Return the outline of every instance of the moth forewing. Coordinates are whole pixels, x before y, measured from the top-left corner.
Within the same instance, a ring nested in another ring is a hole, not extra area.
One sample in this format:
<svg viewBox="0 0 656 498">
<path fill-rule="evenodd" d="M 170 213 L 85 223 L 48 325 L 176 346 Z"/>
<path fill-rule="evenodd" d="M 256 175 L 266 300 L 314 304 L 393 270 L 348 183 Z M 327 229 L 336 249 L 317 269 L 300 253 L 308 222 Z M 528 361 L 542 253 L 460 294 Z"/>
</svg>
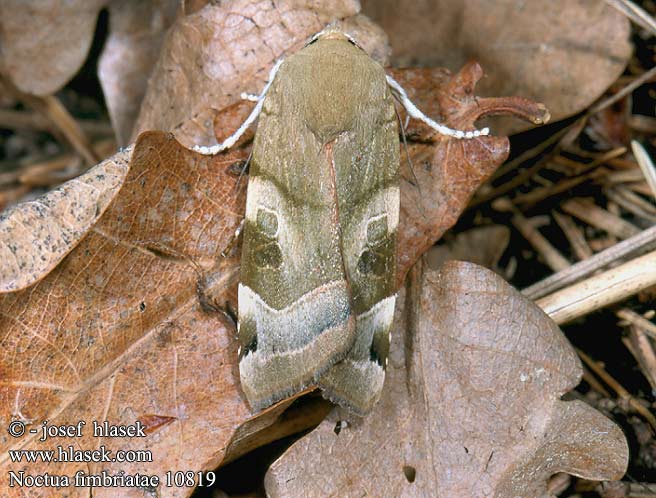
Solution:
<svg viewBox="0 0 656 498">
<path fill-rule="evenodd" d="M 255 138 L 248 190 L 239 294 L 240 377 L 245 394 L 254 409 L 261 409 L 316 382 L 329 398 L 361 414 L 368 412 L 381 394 L 394 302 L 396 236 L 399 212 L 399 136 L 394 105 L 383 68 L 342 35 L 331 32 L 284 61 L 266 95 Z"/>
</svg>

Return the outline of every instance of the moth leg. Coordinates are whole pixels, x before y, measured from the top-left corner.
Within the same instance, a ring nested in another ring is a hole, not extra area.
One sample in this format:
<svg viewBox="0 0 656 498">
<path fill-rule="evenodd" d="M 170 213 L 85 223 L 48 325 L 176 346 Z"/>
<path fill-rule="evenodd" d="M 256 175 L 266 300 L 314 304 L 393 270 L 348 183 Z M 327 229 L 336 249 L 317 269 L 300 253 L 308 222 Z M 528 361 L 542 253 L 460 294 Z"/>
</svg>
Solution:
<svg viewBox="0 0 656 498">
<path fill-rule="evenodd" d="M 469 139 L 489 135 L 490 130 L 487 127 L 480 130 L 465 131 L 453 129 L 438 123 L 427 116 L 415 106 L 415 105 L 409 98 L 406 92 L 400 84 L 390 76 L 386 74 L 386 79 L 388 84 L 392 89 L 397 97 L 408 113 L 408 115 L 423 122 L 439 133 L 443 135 L 459 139 Z"/>
<path fill-rule="evenodd" d="M 208 294 L 207 290 L 208 284 L 207 278 L 205 274 L 198 275 L 196 290 L 197 296 L 202 310 L 206 312 L 219 312 L 232 326 L 236 328 L 238 322 L 237 315 L 231 304 L 227 301 L 222 305 L 220 304 Z"/>
<path fill-rule="evenodd" d="M 406 116 L 406 122 L 402 124 L 399 113 L 395 106 L 395 112 L 400 125 L 400 129 L 405 152 L 407 161 L 414 179 L 414 185 L 421 194 L 421 191 L 418 178 L 417 178 L 410 155 L 408 150 L 407 139 L 405 131 L 409 122 L 410 116 Z"/>
<path fill-rule="evenodd" d="M 243 218 L 228 243 L 225 249 L 221 251 L 221 256 L 225 258 L 229 256 L 241 233 L 245 224 L 245 218 Z"/>
<path fill-rule="evenodd" d="M 204 155 L 215 155 L 233 146 L 257 118 L 262 110 L 264 98 L 278 71 L 283 59 L 279 59 L 272 68 L 269 74 L 268 80 L 262 92 L 259 96 L 255 107 L 238 130 L 221 143 L 213 146 L 203 146 L 197 145 L 193 147 L 193 150 Z"/>
</svg>

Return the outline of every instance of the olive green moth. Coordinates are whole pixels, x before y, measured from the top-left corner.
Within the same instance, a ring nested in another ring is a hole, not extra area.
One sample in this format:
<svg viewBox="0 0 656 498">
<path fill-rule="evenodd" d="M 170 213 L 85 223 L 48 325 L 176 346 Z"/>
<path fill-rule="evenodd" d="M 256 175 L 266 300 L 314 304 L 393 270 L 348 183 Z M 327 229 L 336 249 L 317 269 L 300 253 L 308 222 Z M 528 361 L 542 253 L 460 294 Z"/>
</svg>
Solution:
<svg viewBox="0 0 656 498">
<path fill-rule="evenodd" d="M 253 409 L 260 410 L 311 385 L 318 385 L 325 397 L 360 415 L 370 412 L 382 390 L 396 295 L 395 282 L 396 238 L 399 219 L 399 133 L 393 97 L 399 99 L 411 116 L 423 120 L 439 132 L 461 139 L 487 134 L 487 130 L 463 131 L 449 129 L 423 115 L 408 99 L 404 90 L 346 34 L 332 26 L 318 34 L 301 51 L 274 65 L 262 94 L 254 98 L 256 107 L 238 131 L 221 144 L 211 147 L 194 147 L 203 154 L 215 154 L 234 145 L 243 132 L 259 117 L 249 173 L 238 298 L 239 369 L 242 388 Z"/>
</svg>

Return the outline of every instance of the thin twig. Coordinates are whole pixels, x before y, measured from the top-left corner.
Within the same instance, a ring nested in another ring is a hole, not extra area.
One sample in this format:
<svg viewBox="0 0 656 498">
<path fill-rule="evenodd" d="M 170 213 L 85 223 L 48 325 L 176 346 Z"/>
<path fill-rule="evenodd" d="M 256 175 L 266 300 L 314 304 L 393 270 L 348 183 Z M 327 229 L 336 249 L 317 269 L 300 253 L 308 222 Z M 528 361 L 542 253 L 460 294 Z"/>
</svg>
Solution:
<svg viewBox="0 0 656 498">
<path fill-rule="evenodd" d="M 52 122 L 40 113 L 28 111 L 19 111 L 4 109 L 0 109 L 0 128 L 13 129 L 43 130 L 47 131 L 52 128 Z M 111 125 L 108 121 L 84 119 L 78 119 L 77 121 L 80 127 L 85 133 L 95 136 L 108 137 L 113 136 L 113 130 Z"/>
<path fill-rule="evenodd" d="M 91 165 L 98 163 L 100 159 L 94 152 L 88 139 L 78 123 L 63 105 L 56 96 L 52 95 L 42 96 L 44 97 L 28 94 L 23 92 L 6 79 L 2 79 L 2 83 L 13 95 L 13 96 L 43 115 L 52 122 L 51 131 L 64 137 L 79 154 Z"/>
<path fill-rule="evenodd" d="M 616 187 L 604 189 L 604 193 L 609 199 L 617 204 L 627 211 L 639 217 L 649 221 L 652 224 L 656 223 L 656 207 L 641 197 L 625 187 L 619 186 L 614 186 Z"/>
<path fill-rule="evenodd" d="M 552 270 L 557 272 L 565 269 L 571 266 L 568 260 L 552 245 L 548 241 L 520 212 L 514 214 L 511 220 L 513 224 L 527 241 L 532 245 L 545 262 Z"/>
<path fill-rule="evenodd" d="M 599 168 L 584 174 L 564 179 L 556 183 L 551 186 L 532 190 L 528 193 L 519 195 L 512 200 L 515 204 L 520 205 L 524 208 L 529 208 L 546 199 L 565 192 L 586 181 L 600 177 L 604 177 L 608 172 L 606 168 Z"/>
<path fill-rule="evenodd" d="M 656 392 L 656 356 L 652 344 L 644 330 L 639 326 L 633 325 L 629 327 L 629 337 L 623 338 L 623 341 L 641 368 L 643 374 L 650 384 L 652 389 L 652 393 Z"/>
<path fill-rule="evenodd" d="M 489 182 L 493 181 L 515 169 L 520 165 L 542 154 L 547 149 L 555 144 L 555 148 L 550 153 L 540 159 L 532 166 L 518 173 L 516 177 L 487 192 L 476 197 L 469 203 L 468 210 L 496 198 L 500 197 L 526 182 L 539 171 L 548 164 L 550 157 L 558 152 L 561 147 L 557 144 L 569 133 L 571 126 L 558 131 L 541 143 L 500 167 Z"/>
<path fill-rule="evenodd" d="M 506 198 L 495 200 L 494 207 L 499 210 L 510 211 L 513 213 L 511 221 L 524 238 L 531 244 L 549 267 L 556 272 L 570 267 L 570 262 L 554 247 L 547 240 L 535 227 L 530 220 L 526 219 L 512 204 L 510 200 Z"/>
<path fill-rule="evenodd" d="M 617 311 L 617 316 L 626 321 L 640 328 L 644 333 L 648 335 L 654 339 L 656 339 L 656 324 L 645 318 L 639 314 L 633 311 L 626 308 Z"/>
<path fill-rule="evenodd" d="M 656 418 L 639 400 L 634 397 L 613 377 L 598 363 L 581 350 L 577 349 L 577 352 L 586 365 L 612 389 L 614 390 L 619 398 L 628 403 L 630 407 L 642 416 L 651 425 L 653 430 L 656 430 Z"/>
<path fill-rule="evenodd" d="M 601 101 L 589 109 L 586 115 L 588 117 L 595 114 L 604 109 L 614 104 L 632 92 L 637 88 L 656 77 L 656 65 L 655 67 L 647 71 L 632 81 L 613 95 Z"/>
</svg>

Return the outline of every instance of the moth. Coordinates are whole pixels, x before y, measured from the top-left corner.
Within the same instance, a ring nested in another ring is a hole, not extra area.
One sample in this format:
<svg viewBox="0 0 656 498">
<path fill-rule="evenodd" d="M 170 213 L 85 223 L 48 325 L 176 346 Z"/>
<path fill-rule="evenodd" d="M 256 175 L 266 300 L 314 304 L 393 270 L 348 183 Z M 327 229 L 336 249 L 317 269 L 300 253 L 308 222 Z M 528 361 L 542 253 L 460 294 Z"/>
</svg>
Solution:
<svg viewBox="0 0 656 498">
<path fill-rule="evenodd" d="M 325 397 L 360 415 L 368 413 L 382 394 L 395 301 L 396 244 L 399 215 L 399 131 L 393 97 L 398 97 L 412 116 L 422 119 L 441 132 L 464 139 L 486 134 L 487 130 L 463 132 L 447 128 L 427 118 L 408 100 L 404 90 L 348 35 L 333 26 L 316 35 L 304 49 L 275 65 L 251 115 L 234 135 L 216 147 L 195 147 L 200 153 L 213 154 L 231 146 L 259 114 L 249 173 L 238 298 L 239 369 L 242 388 L 253 409 L 260 410 L 311 385 L 318 385 Z"/>
</svg>

